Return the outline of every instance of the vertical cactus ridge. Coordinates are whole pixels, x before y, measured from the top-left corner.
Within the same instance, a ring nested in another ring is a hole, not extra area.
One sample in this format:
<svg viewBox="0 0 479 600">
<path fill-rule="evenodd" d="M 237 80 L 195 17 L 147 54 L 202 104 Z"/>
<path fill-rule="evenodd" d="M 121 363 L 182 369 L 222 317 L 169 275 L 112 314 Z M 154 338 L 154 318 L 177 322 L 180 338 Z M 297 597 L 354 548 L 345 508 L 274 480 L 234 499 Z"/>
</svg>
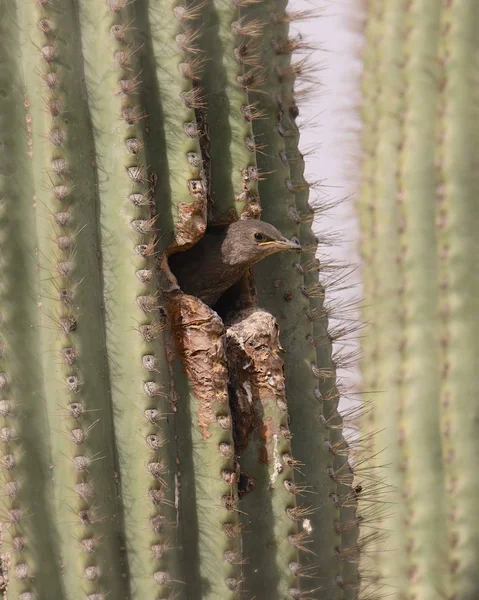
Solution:
<svg viewBox="0 0 479 600">
<path fill-rule="evenodd" d="M 220 350 L 223 330 L 213 312 L 196 300 L 179 299 L 173 309 L 173 317 L 187 373 L 191 381 L 188 389 L 180 388 L 180 402 L 188 403 L 188 408 L 180 407 L 182 424 L 190 429 L 189 450 L 194 456 L 190 464 L 180 463 L 180 504 L 183 509 L 182 532 L 185 540 L 191 540 L 193 533 L 187 528 L 194 524 L 198 530 L 193 548 L 185 548 L 185 555 L 198 568 L 184 573 L 184 580 L 192 597 L 205 598 L 237 598 L 241 588 L 240 529 L 236 510 L 237 498 L 233 459 L 233 443 L 231 417 L 229 412 L 224 359 Z M 190 245 L 203 234 L 206 224 L 206 194 L 210 185 L 207 131 L 202 120 L 207 98 L 206 93 L 198 84 L 198 77 L 203 68 L 205 31 L 197 22 L 204 9 L 199 3 L 177 2 L 156 2 L 149 5 L 148 20 L 151 31 L 158 89 L 154 92 L 163 108 L 163 121 L 152 119 L 153 127 L 160 131 L 166 147 L 166 159 L 159 168 L 159 175 L 168 171 L 173 186 L 168 197 L 157 196 L 158 215 L 169 212 L 175 225 L 175 245 Z M 218 347 L 218 355 L 213 357 L 199 350 L 203 347 Z M 175 19 L 164 22 L 165 7 L 174 13 Z M 211 378 L 204 368 L 203 361 L 211 366 Z M 147 148 L 153 149 L 154 141 L 151 134 Z M 176 374 L 175 383 L 182 379 Z M 178 111 L 178 101 L 183 110 Z M 185 164 L 191 172 L 185 172 Z M 196 355 L 192 355 L 196 343 Z"/>
<path fill-rule="evenodd" d="M 345 425 L 350 416 L 346 414 L 344 420 L 337 409 L 342 392 L 336 378 L 336 364 L 347 362 L 347 339 L 344 348 L 332 355 L 332 340 L 339 342 L 355 329 L 355 325 L 342 320 L 333 330 L 330 326 L 331 307 L 324 302 L 330 290 L 345 274 L 331 276 L 328 272 L 328 261 L 315 259 L 317 248 L 328 244 L 328 236 L 321 235 L 316 239 L 311 229 L 314 213 L 309 202 L 311 184 L 304 177 L 305 164 L 299 148 L 299 130 L 295 120 L 298 114 L 297 99 L 295 92 L 298 82 L 308 91 L 307 85 L 312 83 L 307 61 L 303 60 L 292 62 L 290 53 L 280 54 L 279 64 L 276 70 L 281 86 L 280 104 L 281 126 L 285 141 L 285 150 L 290 170 L 290 177 L 285 184 L 295 195 L 295 208 L 289 212 L 299 227 L 299 236 L 304 248 L 300 261 L 293 266 L 303 275 L 304 281 L 301 291 L 309 299 L 309 308 L 305 314 L 312 327 L 312 334 L 308 340 L 315 350 L 316 360 L 313 366 L 313 373 L 318 379 L 314 400 L 322 402 L 322 413 L 319 417 L 320 426 L 324 432 L 323 444 L 328 453 L 327 466 L 324 472 L 328 478 L 328 501 L 333 506 L 334 518 L 329 525 L 334 534 L 333 554 L 336 561 L 336 572 L 326 585 L 332 589 L 333 598 L 357 598 L 359 585 L 357 561 L 361 547 L 366 544 L 365 538 L 359 539 L 357 508 L 357 490 L 362 489 L 360 485 L 353 489 L 354 469 L 349 461 L 350 451 L 344 432 Z M 287 25 L 292 17 L 285 11 L 280 10 L 273 15 L 278 30 L 287 33 Z M 320 201 L 318 208 L 320 215 L 325 210 Z M 354 415 L 357 411 L 353 408 L 350 415 Z M 318 271 L 321 283 L 318 287 Z M 344 317 L 340 309 L 337 314 Z"/>
<path fill-rule="evenodd" d="M 313 471 L 310 455 L 326 460 L 327 452 L 324 448 L 322 430 L 306 425 L 309 420 L 319 417 L 318 403 L 314 393 L 318 382 L 310 366 L 316 363 L 315 349 L 308 343 L 312 333 L 312 325 L 305 317 L 304 311 L 309 307 L 308 299 L 300 292 L 304 283 L 303 274 L 293 267 L 298 258 L 288 255 L 280 256 L 273 262 L 266 260 L 255 267 L 258 295 L 261 306 L 275 315 L 281 331 L 281 342 L 286 351 L 285 360 L 286 390 L 292 437 L 293 458 L 299 461 L 301 474 L 295 480 L 298 485 L 307 484 L 307 491 L 297 502 L 296 520 L 299 531 L 297 537 L 300 548 L 300 564 L 313 574 L 313 578 L 300 578 L 300 588 L 289 593 L 293 597 L 324 585 L 324 573 L 319 571 L 318 565 L 324 565 L 325 573 L 330 569 L 332 560 L 326 563 L 326 556 L 332 553 L 332 548 L 323 542 L 331 535 L 332 507 L 324 490 L 324 474 L 317 469 Z M 287 39 L 287 27 L 282 26 L 280 32 L 277 26 L 270 22 L 270 14 L 283 11 L 285 6 L 283 2 L 259 4 L 255 10 L 255 17 L 267 23 L 262 39 L 263 64 L 267 65 L 265 73 L 265 93 L 261 99 L 261 105 L 266 117 L 253 122 L 255 138 L 265 147 L 257 157 L 258 166 L 261 172 L 270 173 L 259 185 L 263 219 L 272 222 L 288 237 L 298 236 L 299 228 L 293 217 L 296 209 L 294 195 L 285 183 L 292 179 L 287 159 L 284 136 L 279 118 L 278 100 L 281 96 L 281 84 L 276 73 L 279 55 L 274 50 Z M 303 389 L 304 393 L 297 400 L 289 394 L 289 385 L 292 390 Z M 302 361 L 295 362 L 292 348 L 301 349 Z M 322 507 L 322 519 L 314 508 L 318 505 Z M 296 524 L 293 520 L 290 533 L 294 535 Z M 315 598 L 318 591 L 305 594 Z M 274 196 L 280 201 L 273 205 Z M 310 525 L 314 535 L 309 535 Z"/>
<path fill-rule="evenodd" d="M 292 91 L 297 67 L 291 64 L 292 50 L 301 50 L 302 42 L 289 37 L 289 17 L 285 11 L 286 2 L 273 2 L 257 5 L 252 15 L 266 23 L 262 40 L 262 53 L 266 80 L 264 97 L 256 95 L 266 118 L 252 122 L 255 137 L 264 147 L 256 159 L 261 172 L 269 174 L 259 185 L 263 218 L 274 223 L 289 237 L 299 234 L 303 247 L 302 257 L 279 256 L 273 265 L 265 261 L 255 267 L 260 304 L 275 314 L 281 330 L 281 343 L 286 350 L 285 368 L 293 457 L 301 466 L 294 480 L 299 489 L 305 483 L 305 491 L 297 496 L 296 516 L 300 530 L 296 538 L 300 551 L 299 588 L 288 591 L 292 598 L 311 597 L 349 598 L 357 595 L 357 575 L 342 566 L 347 562 L 355 562 L 357 555 L 357 522 L 353 516 L 355 500 L 351 492 L 350 473 L 345 456 L 348 452 L 342 433 L 342 421 L 337 411 L 340 393 L 336 386 L 335 367 L 328 330 L 328 310 L 323 305 L 325 289 L 317 281 L 319 267 L 315 257 L 317 243 L 310 227 L 312 216 L 308 201 L 309 184 L 303 179 L 304 163 L 298 148 L 297 107 Z M 348 526 L 353 530 L 347 543 L 343 534 Z M 296 352 L 303 358 L 300 362 L 295 360 Z M 305 392 L 297 396 L 297 389 Z"/>
<path fill-rule="evenodd" d="M 361 235 L 359 242 L 359 248 L 362 264 L 374 265 L 377 256 L 376 247 L 376 226 L 374 180 L 377 158 L 378 120 L 378 99 L 381 89 L 381 81 L 378 75 L 379 54 L 377 50 L 383 33 L 382 22 L 385 4 L 374 0 L 368 3 L 368 15 L 364 30 L 364 36 L 369 43 L 365 44 L 362 53 L 362 60 L 364 67 L 361 77 L 361 90 L 363 101 L 360 107 L 361 118 L 364 125 L 361 135 L 362 149 L 360 161 L 361 167 L 360 191 L 355 204 L 361 231 L 367 231 L 369 235 Z M 374 318 L 374 312 L 370 304 L 364 302 L 361 308 L 361 319 L 366 324 L 365 333 L 362 341 L 363 355 L 359 358 L 362 377 L 362 394 L 377 390 L 376 379 L 376 361 L 367 357 L 377 357 L 377 329 Z M 363 269 L 361 274 L 364 298 L 375 297 L 376 293 L 377 279 L 375 268 Z M 374 431 L 375 407 L 372 402 L 360 420 L 360 427 L 367 431 Z M 375 447 L 375 437 L 371 437 L 368 444 L 372 452 Z"/>
<path fill-rule="evenodd" d="M 403 142 L 402 114 L 404 110 L 405 60 L 404 42 L 406 35 L 404 14 L 407 3 L 390 3 L 371 5 L 366 29 L 367 45 L 364 55 L 365 69 L 362 86 L 366 102 L 363 110 L 364 132 L 363 184 L 359 204 L 360 225 L 367 234 L 361 239 L 362 257 L 368 268 L 364 270 L 364 294 L 366 301 L 362 319 L 375 323 L 368 331 L 363 347 L 365 354 L 363 364 L 365 393 L 375 392 L 371 414 L 361 422 L 374 436 L 375 464 L 387 465 L 387 486 L 381 483 L 383 498 L 390 506 L 388 510 L 379 512 L 376 516 L 360 503 L 360 515 L 365 509 L 371 526 L 381 532 L 371 557 L 365 556 L 363 567 L 374 574 L 372 581 L 363 583 L 364 593 L 370 583 L 370 593 L 396 593 L 398 598 L 404 593 L 408 569 L 406 557 L 400 553 L 396 559 L 394 552 L 406 549 L 406 536 L 404 531 L 405 509 L 401 496 L 404 492 L 404 422 L 407 417 L 404 410 L 405 399 L 402 384 L 404 378 L 403 343 L 404 314 L 401 301 L 405 293 L 402 273 L 403 249 L 400 245 L 400 216 L 405 191 L 402 175 L 401 151 Z M 388 168 L 381 168 L 382 160 L 386 161 Z"/>
<path fill-rule="evenodd" d="M 167 597 L 180 580 L 175 505 L 175 451 L 165 415 L 172 411 L 168 399 L 169 373 L 159 369 L 163 354 L 161 331 L 164 325 L 156 292 L 154 251 L 156 239 L 155 216 L 150 197 L 151 189 L 145 158 L 142 120 L 145 114 L 135 89 L 140 76 L 137 60 L 138 42 L 134 34 L 134 14 L 127 3 L 106 3 L 101 0 L 89 0 L 81 5 L 80 18 L 86 81 L 93 124 L 100 210 L 107 352 L 112 380 L 111 394 L 117 441 L 125 521 L 125 545 L 133 597 Z"/>
<path fill-rule="evenodd" d="M 361 231 L 368 232 L 360 237 L 359 247 L 362 264 L 371 267 L 362 269 L 362 280 L 364 301 L 361 308 L 361 319 L 366 326 L 362 338 L 362 355 L 359 360 L 362 377 L 361 393 L 365 403 L 371 393 L 378 390 L 378 331 L 375 308 L 367 299 L 378 296 L 378 282 L 380 274 L 375 262 L 379 255 L 377 249 L 377 224 L 375 182 L 375 175 L 378 161 L 379 115 L 378 100 L 381 94 L 381 82 L 379 66 L 380 56 L 378 50 L 385 32 L 383 25 L 385 3 L 375 0 L 368 2 L 368 15 L 365 27 L 364 35 L 368 43 L 364 46 L 362 58 L 364 66 L 361 83 L 363 102 L 361 106 L 361 115 L 364 125 L 361 135 L 362 144 L 360 192 L 356 201 L 357 213 Z M 373 551 L 362 554 L 360 564 L 362 573 L 361 592 L 365 597 L 386 594 L 392 589 L 381 577 L 380 552 Z M 392 509 L 378 510 L 378 506 L 364 506 L 360 498 L 359 503 L 359 517 L 366 532 L 379 532 L 383 530 L 381 519 L 391 514 Z M 360 462 L 359 470 L 370 469 L 381 479 L 380 469 L 386 462 L 383 455 L 384 446 L 379 446 L 376 435 L 370 435 L 367 444 L 370 460 Z M 368 402 L 367 409 L 358 416 L 358 427 L 366 435 L 381 429 L 377 424 L 377 408 L 375 402 Z"/>
<path fill-rule="evenodd" d="M 101 308 L 101 289 L 97 259 L 96 201 L 91 161 L 93 148 L 90 137 L 82 137 L 90 125 L 81 82 L 81 49 L 75 11 L 58 12 L 52 3 L 41 3 L 33 10 L 21 2 L 17 6 L 22 34 L 27 32 L 34 48 L 24 54 L 24 71 L 32 156 L 40 280 L 39 305 L 41 316 L 38 331 L 42 348 L 38 358 L 42 362 L 49 430 L 57 434 L 50 437 L 53 490 L 47 501 L 53 506 L 58 534 L 56 554 L 60 554 L 66 595 L 70 598 L 103 597 L 109 591 L 118 594 L 125 592 L 121 575 L 120 552 L 114 533 L 118 526 L 119 507 L 116 503 L 114 444 Z M 101 508 L 110 503 L 111 514 L 104 515 Z M 47 585 L 39 594 L 48 593 Z"/>
<path fill-rule="evenodd" d="M 364 33 L 368 43 L 364 46 L 362 59 L 364 64 L 361 85 L 363 100 L 360 113 L 364 124 L 362 135 L 363 150 L 361 160 L 362 177 L 360 191 L 356 204 L 361 230 L 369 232 L 360 238 L 360 252 L 363 263 L 371 267 L 363 270 L 362 277 L 364 302 L 361 308 L 361 319 L 367 325 L 362 341 L 363 354 L 361 358 L 362 392 L 365 403 L 371 392 L 378 390 L 378 363 L 380 338 L 377 310 L 367 299 L 380 296 L 380 274 L 378 262 L 380 258 L 380 225 L 376 178 L 379 151 L 381 114 L 385 111 L 384 102 L 379 102 L 383 95 L 381 60 L 386 34 L 384 23 L 386 2 L 368 2 L 368 15 Z M 374 402 L 358 417 L 358 424 L 366 440 L 366 446 L 371 456 L 370 461 L 360 461 L 358 472 L 369 468 L 381 482 L 380 468 L 388 462 L 384 454 L 385 440 L 384 435 L 372 434 L 381 430 L 381 421 L 384 417 L 380 402 Z M 383 555 L 380 542 L 370 551 L 361 555 L 361 594 L 367 597 L 380 597 L 393 589 L 394 583 L 385 578 Z M 378 505 L 367 505 L 359 497 L 359 517 L 364 525 L 364 532 L 379 535 L 388 527 L 384 523 L 391 519 L 392 509 L 380 510 Z"/>
<path fill-rule="evenodd" d="M 477 111 L 478 94 L 475 74 L 471 70 L 471 58 L 477 56 L 477 38 L 473 33 L 478 25 L 479 14 L 475 3 L 469 0 L 455 1 L 442 4 L 440 57 L 442 72 L 439 115 L 437 163 L 439 167 L 437 198 L 438 252 L 440 285 L 441 347 L 440 396 L 442 444 L 446 495 L 447 535 L 447 564 L 442 567 L 446 569 L 448 597 L 468 600 L 478 596 L 479 578 L 476 565 L 479 548 L 478 522 L 473 517 L 477 499 L 477 472 L 471 459 L 479 450 L 477 433 L 478 411 L 477 397 L 478 383 L 477 371 L 478 323 L 475 302 L 478 286 L 477 258 L 478 254 L 477 226 L 479 216 L 477 198 L 479 182 L 474 157 L 478 142 Z"/>
<path fill-rule="evenodd" d="M 396 223 L 399 236 L 398 244 L 401 287 L 399 298 L 401 304 L 400 339 L 402 362 L 400 373 L 401 384 L 401 408 L 399 431 L 403 477 L 402 495 L 407 537 L 407 587 L 409 595 L 432 600 L 443 587 L 443 556 L 441 550 L 445 532 L 439 515 L 444 515 L 443 497 L 441 493 L 431 494 L 431 490 L 443 490 L 440 438 L 438 434 L 439 418 L 439 406 L 438 402 L 439 380 L 430 374 L 438 371 L 439 354 L 438 285 L 436 253 L 431 251 L 437 244 L 437 234 L 434 220 L 436 180 L 434 154 L 436 142 L 438 87 L 439 74 L 438 70 L 431 76 L 425 75 L 432 69 L 431 56 L 437 55 L 439 34 L 440 2 L 433 3 L 417 0 L 410 3 L 405 13 L 404 82 L 403 89 L 405 106 L 401 111 L 403 116 L 399 163 L 401 192 Z M 387 336 L 392 334 L 390 326 L 386 330 Z M 420 400 L 421 410 L 416 409 Z"/>
<path fill-rule="evenodd" d="M 243 570 L 249 593 L 257 597 L 273 596 L 288 597 L 290 589 L 298 589 L 298 576 L 301 572 L 296 543 L 297 530 L 292 527 L 290 514 L 296 510 L 295 497 L 304 491 L 295 483 L 294 470 L 296 464 L 292 456 L 283 371 L 284 364 L 280 354 L 279 329 L 273 316 L 265 311 L 253 309 L 240 314 L 227 328 L 227 352 L 230 375 L 233 419 L 238 424 L 235 428 L 235 446 L 240 465 L 240 479 L 241 509 L 243 513 L 243 552 L 245 559 Z M 267 521 L 271 526 L 264 529 L 261 524 Z M 273 546 L 272 539 L 277 540 Z"/>
<path fill-rule="evenodd" d="M 20 42 L 22 29 L 15 3 L 2 1 L 0 5 L 2 16 L 0 27 L 0 302 L 0 458 L 2 499 L 1 519 L 2 523 L 2 593 L 7 587 L 12 597 L 28 599 L 47 590 L 60 598 L 64 593 L 59 560 L 55 560 L 57 525 L 49 500 L 52 495 L 51 450 L 48 436 L 49 420 L 41 364 L 36 358 L 42 354 L 41 341 L 37 335 L 40 319 L 39 300 L 41 296 L 37 246 L 35 187 L 32 168 L 32 130 L 28 96 L 24 96 L 24 82 L 21 77 L 27 52 Z M 53 558 L 46 565 L 43 559 L 46 554 Z"/>
<path fill-rule="evenodd" d="M 248 1 L 226 2 L 222 0 L 211 0 L 201 9 L 203 25 L 200 46 L 209 60 L 204 61 L 199 83 L 204 91 L 207 108 L 206 130 L 202 133 L 207 145 L 208 157 L 209 190 L 211 202 L 210 215 L 213 221 L 224 222 L 243 216 L 258 217 L 260 212 L 258 189 L 259 175 L 256 164 L 256 144 L 253 133 L 252 121 L 261 117 L 259 109 L 251 102 L 250 97 L 252 91 L 261 89 L 262 73 L 258 51 L 258 39 L 262 34 L 263 23 L 249 16 L 251 12 Z"/>
<path fill-rule="evenodd" d="M 368 17 L 365 25 L 364 36 L 370 43 L 365 44 L 362 55 L 363 68 L 361 83 L 361 89 L 363 101 L 361 107 L 361 117 L 364 125 L 361 138 L 362 143 L 360 192 L 356 201 L 356 207 L 361 230 L 367 231 L 368 235 L 362 235 L 360 239 L 360 253 L 363 264 L 373 265 L 377 254 L 375 250 L 376 233 L 375 220 L 374 187 L 374 175 L 376 162 L 377 138 L 378 134 L 377 119 L 378 110 L 377 101 L 380 91 L 381 82 L 378 77 L 378 65 L 379 59 L 377 48 L 381 35 L 382 12 L 385 4 L 373 1 L 368 3 Z M 370 305 L 365 303 L 361 309 L 362 319 L 367 325 L 366 333 L 363 342 L 364 353 L 370 356 L 376 356 L 375 348 L 376 344 L 376 329 Z M 375 381 L 375 362 L 364 358 L 360 360 L 363 385 L 364 391 L 370 391 L 377 388 Z M 362 276 L 363 292 L 364 297 L 374 297 L 377 281 L 375 275 L 376 269 L 363 269 Z M 364 417 L 363 422 L 366 430 L 374 428 L 374 404 L 371 409 Z"/>
<path fill-rule="evenodd" d="M 297 235 L 298 228 L 289 211 L 294 209 L 294 197 L 285 184 L 290 178 L 289 167 L 285 158 L 285 147 L 277 119 L 278 109 L 277 99 L 280 94 L 280 84 L 275 72 L 277 60 L 273 45 L 276 38 L 275 26 L 270 22 L 271 14 L 284 8 L 282 3 L 266 3 L 252 6 L 251 19 L 264 24 L 261 46 L 262 63 L 265 67 L 265 83 L 262 93 L 250 93 L 251 104 L 262 108 L 261 118 L 253 119 L 253 131 L 256 142 L 261 144 L 261 152 L 257 153 L 257 164 L 260 172 L 268 174 L 259 183 L 259 194 L 265 201 L 262 205 L 262 214 L 265 221 L 273 222 L 288 238 Z M 301 380 L 302 387 L 308 381 L 311 394 L 316 382 L 309 365 L 314 361 L 314 350 L 308 345 L 306 337 L 310 330 L 302 312 L 307 306 L 307 300 L 300 294 L 300 287 L 303 281 L 301 275 L 291 267 L 295 257 L 279 255 L 274 262 L 266 260 L 256 266 L 257 289 L 261 306 L 274 314 L 280 326 L 282 344 L 286 349 L 294 344 L 300 345 L 309 358 L 302 363 L 285 360 L 286 379 L 294 390 Z M 303 476 L 305 460 L 293 449 L 293 460 L 299 460 L 301 475 L 294 480 L 298 490 L 306 483 L 306 490 L 295 498 L 291 497 L 288 513 L 289 527 L 285 522 L 283 532 L 293 551 L 301 550 L 302 557 L 299 562 L 292 560 L 288 566 L 289 573 L 283 573 L 277 585 L 283 586 L 289 576 L 292 586 L 288 591 L 289 597 L 298 598 L 316 585 L 316 563 L 319 559 L 310 548 L 309 522 L 316 515 L 310 508 L 310 496 L 316 492 L 315 481 L 311 482 L 308 476 Z M 305 578 L 306 584 L 301 587 L 294 584 L 294 576 L 312 574 L 312 579 Z M 285 551 L 288 555 L 290 550 L 279 545 L 277 560 L 285 560 Z M 264 594 L 258 574 L 254 580 Z M 290 398 L 288 404 L 290 417 L 294 420 Z M 273 207 L 272 198 L 279 200 Z M 249 507 L 256 500 L 251 497 Z M 293 296 L 297 302 L 290 302 Z M 311 560 L 315 564 L 310 567 Z M 296 328 L 290 326 L 296 324 Z"/>
<path fill-rule="evenodd" d="M 187 521 L 182 525 L 186 541 L 192 536 L 185 529 L 193 518 L 187 512 L 194 512 L 197 525 L 197 553 L 198 573 L 185 573 L 189 592 L 193 598 L 224 599 L 239 599 L 241 590 L 241 529 L 237 510 L 238 500 L 234 458 L 235 452 L 232 428 L 232 419 L 228 401 L 228 383 L 223 324 L 218 315 L 208 307 L 192 296 L 181 295 L 174 303 L 172 316 L 179 345 L 183 354 L 184 366 L 190 382 L 189 388 L 181 393 L 181 401 L 188 402 L 188 409 L 180 407 L 183 419 L 191 429 L 191 447 L 193 472 L 182 473 L 181 479 L 194 495 L 194 506 L 188 497 L 182 498 L 183 512 Z M 193 553 L 193 549 L 189 548 L 186 552 Z"/>
<path fill-rule="evenodd" d="M 407 575 L 407 565 L 397 560 L 389 560 L 389 556 L 395 548 L 406 548 L 406 539 L 402 525 L 405 516 L 400 494 L 403 489 L 403 474 L 400 468 L 401 460 L 400 434 L 404 412 L 400 375 L 403 367 L 402 362 L 401 339 L 402 335 L 401 286 L 399 235 L 397 224 L 403 190 L 401 178 L 400 150 L 403 132 L 400 115 L 404 109 L 403 88 L 405 84 L 404 57 L 405 24 L 404 17 L 406 2 L 387 2 L 384 8 L 381 25 L 384 31 L 377 46 L 378 58 L 378 75 L 381 79 L 381 86 L 377 100 L 377 117 L 376 162 L 373 191 L 375 238 L 375 255 L 374 262 L 377 272 L 375 284 L 375 345 L 377 369 L 375 382 L 378 392 L 375 396 L 374 423 L 376 434 L 374 442 L 382 463 L 388 465 L 388 485 L 395 486 L 385 491 L 386 500 L 392 505 L 390 518 L 381 519 L 381 528 L 391 532 L 385 544 L 378 547 L 377 566 L 382 585 L 394 589 L 403 586 Z M 387 161 L 391 168 L 381 170 L 382 159 Z M 391 411 L 390 402 L 396 409 Z"/>
<path fill-rule="evenodd" d="M 337 562 L 337 573 L 330 580 L 334 594 L 344 599 L 357 597 L 359 583 L 356 562 L 358 555 L 358 532 L 356 512 L 356 496 L 352 489 L 353 477 L 352 467 L 349 463 L 349 450 L 343 431 L 345 422 L 337 410 L 341 394 L 336 377 L 336 362 L 342 358 L 332 353 L 332 339 L 339 340 L 343 334 L 347 337 L 348 327 L 340 334 L 343 323 L 338 326 L 337 337 L 330 329 L 329 318 L 330 308 L 325 304 L 326 290 L 329 286 L 327 280 L 327 267 L 314 257 L 320 243 L 327 244 L 327 238 L 315 237 L 311 228 L 314 212 L 309 203 L 311 185 L 305 178 L 305 161 L 299 149 L 299 129 L 296 123 L 298 109 L 295 88 L 298 81 L 309 82 L 307 61 L 292 62 L 292 53 L 279 53 L 276 74 L 280 83 L 280 94 L 278 102 L 281 129 L 285 143 L 285 151 L 290 171 L 290 177 L 285 183 L 287 188 L 294 193 L 295 206 L 288 211 L 299 228 L 299 238 L 303 246 L 300 261 L 294 264 L 294 268 L 303 276 L 302 294 L 309 299 L 309 309 L 305 315 L 312 326 L 312 333 L 309 337 L 309 343 L 315 350 L 316 358 L 313 368 L 318 379 L 314 400 L 322 402 L 322 414 L 318 417 L 324 434 L 323 444 L 328 453 L 327 466 L 323 475 L 327 473 L 330 490 L 328 499 L 334 510 L 334 519 L 330 526 L 335 535 L 334 556 Z M 284 39 L 288 32 L 288 23 L 292 17 L 280 7 L 272 17 L 276 30 Z M 318 272 L 322 277 L 322 283 L 318 284 Z"/>
<path fill-rule="evenodd" d="M 178 0 L 155 0 L 148 3 L 136 3 L 135 8 L 143 46 L 139 50 L 139 61 L 146 80 L 141 95 L 148 124 L 147 129 L 146 152 L 149 159 L 148 167 L 156 172 L 158 176 L 156 203 L 161 222 L 173 229 L 160 236 L 158 248 L 163 250 L 174 242 L 177 246 L 190 245 L 201 237 L 206 227 L 206 187 L 200 143 L 200 130 L 195 111 L 204 106 L 204 93 L 196 84 L 198 62 L 203 58 L 199 43 L 200 31 L 193 17 L 199 13 L 195 4 Z"/>
</svg>

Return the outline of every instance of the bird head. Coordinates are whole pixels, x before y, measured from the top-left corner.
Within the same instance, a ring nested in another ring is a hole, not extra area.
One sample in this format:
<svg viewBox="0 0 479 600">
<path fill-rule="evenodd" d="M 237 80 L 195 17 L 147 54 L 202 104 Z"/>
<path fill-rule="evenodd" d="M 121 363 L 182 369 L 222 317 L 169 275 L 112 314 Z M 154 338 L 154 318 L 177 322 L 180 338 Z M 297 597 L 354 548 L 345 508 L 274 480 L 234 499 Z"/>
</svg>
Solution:
<svg viewBox="0 0 479 600">
<path fill-rule="evenodd" d="M 265 257 L 278 252 L 286 250 L 302 250 L 299 242 L 292 241 L 283 236 L 280 231 L 270 224 L 265 222 L 251 219 L 252 220 L 240 220 L 233 223 L 228 226 L 222 246 L 222 250 L 223 260 L 229 264 L 240 264 L 251 265 L 261 260 Z"/>
</svg>

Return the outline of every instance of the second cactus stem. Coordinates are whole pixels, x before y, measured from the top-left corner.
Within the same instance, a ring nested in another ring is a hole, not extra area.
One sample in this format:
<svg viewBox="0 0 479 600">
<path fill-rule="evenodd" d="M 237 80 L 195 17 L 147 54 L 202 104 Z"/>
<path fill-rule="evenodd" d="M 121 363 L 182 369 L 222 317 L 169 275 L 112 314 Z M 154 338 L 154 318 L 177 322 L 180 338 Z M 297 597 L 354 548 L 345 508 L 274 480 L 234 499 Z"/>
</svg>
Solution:
<svg viewBox="0 0 479 600">
<path fill-rule="evenodd" d="M 473 361 L 479 349 L 479 322 L 474 304 L 479 282 L 476 265 L 479 254 L 476 231 L 479 220 L 479 180 L 473 156 L 479 140 L 477 117 L 479 90 L 470 66 L 479 49 L 475 32 L 479 24 L 477 4 L 470 0 L 414 0 L 368 1 L 363 86 L 364 155 L 362 189 L 358 203 L 361 226 L 366 304 L 364 319 L 375 323 L 367 332 L 363 358 L 365 385 L 376 390 L 370 415 L 362 423 L 371 431 L 377 431 L 373 451 L 378 453 L 376 464 L 387 463 L 386 480 L 391 486 L 384 495 L 391 508 L 373 523 L 391 534 L 362 565 L 377 571 L 372 589 L 393 599 L 470 600 L 479 596 L 479 575 L 475 567 L 479 553 L 479 529 L 475 515 L 479 486 L 473 458 L 479 453 L 477 433 L 479 377 Z"/>
</svg>

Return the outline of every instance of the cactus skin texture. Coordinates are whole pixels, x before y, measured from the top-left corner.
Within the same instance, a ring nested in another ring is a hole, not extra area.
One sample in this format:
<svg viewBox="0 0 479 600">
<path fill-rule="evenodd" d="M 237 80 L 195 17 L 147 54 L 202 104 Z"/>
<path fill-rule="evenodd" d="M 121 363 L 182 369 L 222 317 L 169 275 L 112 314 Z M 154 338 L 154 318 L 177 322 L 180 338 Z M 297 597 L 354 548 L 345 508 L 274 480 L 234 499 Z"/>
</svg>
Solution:
<svg viewBox="0 0 479 600">
<path fill-rule="evenodd" d="M 346 358 L 333 354 L 325 296 L 335 277 L 318 282 L 323 265 L 317 259 L 303 158 L 298 148 L 297 108 L 293 88 L 305 65 L 292 61 L 292 52 L 309 49 L 300 38 L 289 37 L 289 23 L 307 14 L 288 13 L 284 0 L 31 0 L 0 0 L 0 350 L 1 588 L 10 600 L 105 600 L 214 600 L 265 599 L 360 600 L 358 558 L 371 536 L 360 534 L 356 511 L 358 490 L 374 477 L 355 473 L 348 460 L 353 450 L 358 466 L 364 458 L 343 438 L 343 421 L 337 409 L 341 392 L 336 383 L 336 365 Z M 297 236 L 305 249 L 302 255 L 269 257 L 227 295 L 217 313 L 195 298 L 181 293 L 168 266 L 169 253 L 191 249 L 209 226 L 261 215 L 289 237 Z"/>
<path fill-rule="evenodd" d="M 477 114 L 479 95 L 474 64 L 479 54 L 476 34 L 479 18 L 477 3 L 471 0 L 435 1 L 372 1 L 368 2 L 363 84 L 363 180 L 358 202 L 364 275 L 365 321 L 374 322 L 365 335 L 362 360 L 365 390 L 376 390 L 368 416 L 361 421 L 365 431 L 377 431 L 370 449 L 378 455 L 375 464 L 387 464 L 383 497 L 391 507 L 372 523 L 388 531 L 388 538 L 363 560 L 363 569 L 377 573 L 371 591 L 397 600 L 422 599 L 472 600 L 479 597 L 479 575 L 476 567 L 479 555 L 479 528 L 476 517 L 478 478 L 474 459 L 479 453 L 477 426 L 479 416 L 477 363 L 479 323 L 475 306 L 479 279 L 478 270 L 479 180 L 474 157 L 479 137 Z"/>
</svg>

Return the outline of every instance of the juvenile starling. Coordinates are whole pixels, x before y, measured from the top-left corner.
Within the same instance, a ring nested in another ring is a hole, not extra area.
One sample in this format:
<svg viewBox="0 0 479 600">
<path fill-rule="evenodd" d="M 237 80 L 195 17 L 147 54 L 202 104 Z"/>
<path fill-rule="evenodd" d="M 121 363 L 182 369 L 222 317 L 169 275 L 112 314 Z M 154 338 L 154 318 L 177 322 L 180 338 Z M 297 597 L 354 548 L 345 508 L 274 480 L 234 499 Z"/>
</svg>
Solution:
<svg viewBox="0 0 479 600">
<path fill-rule="evenodd" d="M 183 292 L 197 297 L 210 306 L 214 305 L 225 291 L 238 282 L 248 269 L 255 263 L 269 255 L 285 250 L 301 250 L 301 245 L 287 239 L 271 224 L 255 220 L 238 220 L 219 232 L 207 231 L 201 240 L 191 249 L 185 252 L 179 252 L 169 257 L 168 261 L 171 270 L 176 277 Z"/>
</svg>

